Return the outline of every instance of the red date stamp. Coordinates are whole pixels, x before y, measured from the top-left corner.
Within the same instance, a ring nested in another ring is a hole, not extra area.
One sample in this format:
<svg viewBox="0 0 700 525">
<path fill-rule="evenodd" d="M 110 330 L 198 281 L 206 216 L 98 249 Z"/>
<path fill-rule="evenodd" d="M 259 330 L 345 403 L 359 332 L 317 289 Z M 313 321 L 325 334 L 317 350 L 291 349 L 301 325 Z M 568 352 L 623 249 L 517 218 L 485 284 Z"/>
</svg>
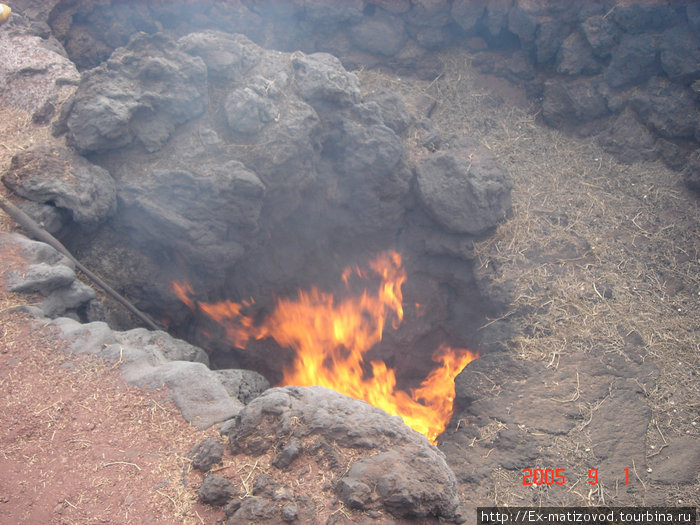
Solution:
<svg viewBox="0 0 700 525">
<path fill-rule="evenodd" d="M 536 486 L 545 485 L 549 486 L 556 485 L 565 485 L 566 481 L 566 474 L 564 468 L 526 468 L 522 470 L 523 474 L 522 480 L 523 486 Z M 597 468 L 592 468 L 588 470 L 588 484 L 593 485 L 597 485 L 599 481 Z M 629 486 L 629 470 L 625 467 L 625 484 Z"/>
</svg>

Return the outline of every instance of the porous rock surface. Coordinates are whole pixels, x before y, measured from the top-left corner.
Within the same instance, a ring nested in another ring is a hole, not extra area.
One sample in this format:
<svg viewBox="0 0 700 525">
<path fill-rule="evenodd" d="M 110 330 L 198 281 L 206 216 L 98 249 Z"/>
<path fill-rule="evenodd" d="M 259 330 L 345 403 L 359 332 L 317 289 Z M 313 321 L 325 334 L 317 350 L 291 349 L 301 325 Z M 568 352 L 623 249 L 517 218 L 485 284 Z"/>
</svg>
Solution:
<svg viewBox="0 0 700 525">
<path fill-rule="evenodd" d="M 437 243 L 429 259 L 420 248 L 426 238 L 450 236 L 463 245 L 489 231 L 510 212 L 510 176 L 483 150 L 464 148 L 447 153 L 451 161 L 434 168 L 428 159 L 414 171 L 401 138 L 418 121 L 398 94 L 385 89 L 363 96 L 358 76 L 346 70 L 338 58 L 328 53 L 286 53 L 262 48 L 244 36 L 209 30 L 175 39 L 164 35 L 137 34 L 100 66 L 84 72 L 75 96 L 55 127 L 94 163 L 108 171 L 115 182 L 118 206 L 111 218 L 91 234 L 90 241 L 73 245 L 85 264 L 106 275 L 140 308 L 177 326 L 190 325 L 183 335 L 219 354 L 225 368 L 252 368 L 279 353 L 273 342 L 256 354 L 230 349 L 222 331 L 191 312 L 173 292 L 172 281 L 189 281 L 198 298 L 242 300 L 253 297 L 252 315 L 271 307 L 278 296 L 338 279 L 347 264 L 364 261 L 393 244 L 415 265 L 408 269 L 435 284 L 446 281 L 442 266 L 458 267 L 466 260 L 465 282 L 474 287 L 469 274 L 470 252 L 441 249 Z M 472 309 L 466 294 L 454 294 L 446 308 L 454 312 Z M 414 354 L 427 354 L 416 345 L 425 332 L 403 342 Z M 469 331 L 456 322 L 447 332 L 460 333 Z M 210 337 L 199 336 L 204 328 Z"/>
<path fill-rule="evenodd" d="M 482 148 L 472 147 L 469 153 L 442 152 L 433 154 L 419 162 L 416 170 L 419 195 L 429 213 L 450 232 L 478 235 L 482 234 L 506 217 L 511 208 L 510 191 L 512 183 L 507 175 L 498 165 L 494 157 Z"/>
<path fill-rule="evenodd" d="M 180 50 L 167 38 L 159 36 L 136 35 L 126 47 L 118 49 L 107 62 L 84 74 L 72 101 L 72 106 L 66 124 L 69 131 L 69 142 L 82 152 L 119 148 L 137 140 L 147 151 L 156 151 L 167 141 L 177 125 L 190 120 L 204 111 L 206 102 L 206 68 L 202 60 Z"/>
<path fill-rule="evenodd" d="M 55 114 L 64 102 L 72 93 L 80 80 L 80 75 L 74 63 L 67 57 L 64 49 L 54 36 L 46 23 L 35 23 L 18 12 L 13 4 L 13 11 L 10 19 L 0 32 L 0 47 L 3 51 L 3 59 L 0 63 L 0 103 L 6 108 L 14 108 L 24 110 L 37 122 L 44 122 Z"/>
<path fill-rule="evenodd" d="M 146 6 L 124 6 L 122 2 L 106 1 L 96 7 L 87 0 L 60 3 L 52 12 L 48 22 L 77 65 L 83 69 L 97 66 L 117 47 L 125 45 L 137 30 L 152 32 L 163 30 L 180 35 L 204 27 L 244 34 L 261 46 L 289 51 L 298 49 L 307 53 L 328 52 L 340 57 L 344 64 L 387 67 L 431 79 L 440 73 L 439 60 L 430 53 L 454 44 L 469 47 L 474 65 L 485 73 L 501 76 L 528 89 L 531 100 L 541 103 L 545 121 L 556 128 L 578 129 L 584 134 L 599 134 L 613 125 L 614 117 L 632 103 L 637 91 L 650 81 L 669 80 L 688 97 L 694 97 L 689 114 L 698 122 L 698 91 L 692 87 L 700 78 L 700 10 L 697 3 L 668 1 L 632 2 L 598 0 L 579 2 L 512 0 L 447 0 L 443 2 L 358 0 L 353 2 L 322 2 L 307 0 L 281 5 L 266 5 L 248 2 L 225 2 L 195 7 L 182 1 Z M 662 141 L 656 145 L 656 157 L 661 156 L 673 169 L 682 170 L 690 155 L 698 146 L 700 129 L 696 124 L 693 137 L 675 137 L 672 142 L 679 148 L 669 156 Z M 583 116 L 577 96 L 562 96 L 585 88 L 598 110 Z M 226 51 L 209 51 L 218 75 L 230 58 Z M 599 137 L 602 145 L 607 148 L 610 132 Z M 604 98 L 606 112 L 597 102 Z M 620 158 L 631 161 L 624 151 Z M 670 111 L 675 102 L 668 100 Z M 614 143 L 610 151 L 618 153 Z"/>
<path fill-rule="evenodd" d="M 336 479 L 334 490 L 349 507 L 366 510 L 384 510 L 401 517 L 453 517 L 458 503 L 455 478 L 445 461 L 444 455 L 421 435 L 405 426 L 400 419 L 370 405 L 321 387 L 284 387 L 270 389 L 254 400 L 239 413 L 229 433 L 230 452 L 257 456 L 279 449 L 273 465 L 280 470 L 288 469 L 311 458 L 328 464 L 328 474 Z M 342 455 L 350 449 L 360 454 L 350 466 Z"/>
<path fill-rule="evenodd" d="M 57 145 L 37 145 L 19 153 L 13 157 L 9 168 L 2 177 L 2 182 L 15 193 L 33 202 L 46 206 L 51 206 L 69 215 L 67 222 L 71 220 L 83 226 L 94 227 L 112 215 L 116 210 L 116 185 L 108 171 L 91 163 L 67 148 Z"/>
</svg>

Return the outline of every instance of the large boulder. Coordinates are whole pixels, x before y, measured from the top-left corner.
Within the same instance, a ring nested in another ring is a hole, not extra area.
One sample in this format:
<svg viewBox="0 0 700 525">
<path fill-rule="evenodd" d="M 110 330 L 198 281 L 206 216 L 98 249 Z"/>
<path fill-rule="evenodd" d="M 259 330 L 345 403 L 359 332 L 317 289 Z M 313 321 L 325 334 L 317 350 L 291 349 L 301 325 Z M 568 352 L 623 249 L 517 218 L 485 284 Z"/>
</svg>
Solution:
<svg viewBox="0 0 700 525">
<path fill-rule="evenodd" d="M 232 160 L 220 165 L 203 166 L 199 173 L 182 170 L 152 170 L 148 177 L 124 183 L 119 192 L 120 206 L 119 223 L 127 229 L 138 243 L 152 247 L 157 244 L 168 250 L 174 250 L 190 262 L 204 264 L 209 271 L 217 270 L 219 275 L 234 261 L 242 256 L 245 250 L 255 239 L 265 186 L 255 174 L 238 161 Z"/>
<path fill-rule="evenodd" d="M 422 160 L 416 167 L 419 196 L 428 213 L 449 232 L 480 235 L 492 228 L 510 213 L 512 181 L 507 173 L 497 163 L 494 157 L 481 148 L 472 147 L 469 152 L 438 152 Z"/>
<path fill-rule="evenodd" d="M 327 474 L 336 479 L 335 490 L 348 507 L 366 510 L 386 510 L 399 517 L 453 516 L 458 503 L 455 478 L 439 450 L 428 443 L 427 439 L 404 425 L 401 420 L 365 403 L 321 387 L 286 387 L 270 389 L 254 400 L 239 413 L 228 437 L 232 454 L 243 453 L 258 456 L 269 453 L 274 454 L 272 478 L 312 460 L 329 466 Z M 349 457 L 357 458 L 351 466 L 346 462 Z"/>
<path fill-rule="evenodd" d="M 201 114 L 205 110 L 207 101 L 207 68 L 202 59 L 190 55 L 165 36 L 137 34 L 126 47 L 118 48 L 107 62 L 83 74 L 80 85 L 75 93 L 67 121 L 70 143 L 83 153 L 120 148 L 137 141 L 150 152 L 159 150 L 171 136 L 177 126 Z"/>
</svg>

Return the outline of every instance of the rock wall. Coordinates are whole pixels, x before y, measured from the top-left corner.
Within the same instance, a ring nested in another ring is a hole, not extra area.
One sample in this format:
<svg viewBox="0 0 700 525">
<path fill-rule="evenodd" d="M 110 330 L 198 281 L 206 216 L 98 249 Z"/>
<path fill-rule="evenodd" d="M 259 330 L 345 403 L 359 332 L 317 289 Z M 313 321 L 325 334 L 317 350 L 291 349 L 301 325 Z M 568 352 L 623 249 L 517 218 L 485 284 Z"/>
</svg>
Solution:
<svg viewBox="0 0 700 525">
<path fill-rule="evenodd" d="M 67 0 L 58 3 L 47 18 L 53 30 L 79 68 L 91 68 L 106 60 L 116 47 L 125 45 L 136 31 L 169 31 L 179 35 L 207 28 L 243 33 L 260 45 L 288 51 L 328 52 L 340 57 L 346 66 L 390 66 L 410 75 L 435 76 L 442 67 L 432 52 L 451 46 L 465 47 L 481 72 L 497 75 L 526 86 L 532 101 L 538 105 L 544 121 L 553 126 L 599 136 L 601 145 L 627 162 L 662 158 L 672 169 L 683 170 L 690 188 L 700 189 L 698 165 L 700 77 L 700 4 L 693 1 L 648 0 L 628 2 L 613 0 L 578 1 L 574 0 L 438 0 L 366 0 L 322 2 L 307 0 L 280 2 L 225 1 L 212 4 L 186 1 L 132 4 Z"/>
<path fill-rule="evenodd" d="M 459 346 L 479 346 L 474 334 L 484 315 L 495 314 L 498 307 L 482 297 L 471 271 L 470 241 L 486 234 L 510 212 L 510 179 L 488 150 L 466 141 L 439 152 L 426 146 L 408 156 L 404 139 L 424 125 L 397 94 L 384 90 L 363 95 L 358 77 L 345 69 L 339 59 L 327 53 L 288 53 L 264 49 L 242 35 L 209 30 L 174 38 L 163 33 L 138 33 L 98 66 L 83 72 L 78 87 L 51 122 L 56 144 L 36 146 L 15 156 L 1 180 L 15 192 L 32 202 L 24 208 L 47 225 L 91 267 L 103 275 L 141 309 L 169 324 L 173 332 L 209 349 L 217 366 L 255 368 L 277 382 L 280 350 L 272 342 L 252 352 L 232 351 L 222 328 L 194 314 L 173 294 L 173 281 L 188 281 L 201 301 L 255 299 L 254 315 L 272 307 L 276 298 L 315 286 L 335 294 L 345 267 L 363 263 L 390 247 L 402 252 L 409 276 L 403 292 L 411 304 L 422 303 L 427 315 L 411 309 L 402 328 L 375 351 L 372 358 L 395 361 L 403 378 L 422 380 L 433 350 L 442 342 Z M 121 313 L 107 309 L 115 326 L 130 326 Z"/>
</svg>

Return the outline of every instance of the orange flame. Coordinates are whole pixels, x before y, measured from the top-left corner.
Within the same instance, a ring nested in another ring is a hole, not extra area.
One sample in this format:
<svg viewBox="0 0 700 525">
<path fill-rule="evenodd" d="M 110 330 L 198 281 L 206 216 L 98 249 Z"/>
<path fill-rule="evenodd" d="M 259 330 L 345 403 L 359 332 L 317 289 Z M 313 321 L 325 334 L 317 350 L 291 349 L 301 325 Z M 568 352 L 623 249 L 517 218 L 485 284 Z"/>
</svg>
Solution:
<svg viewBox="0 0 700 525">
<path fill-rule="evenodd" d="M 194 292 L 188 283 L 173 283 L 173 290 L 180 299 L 193 310 L 198 309 L 225 327 L 228 339 L 237 347 L 244 348 L 250 339 L 274 338 L 279 345 L 296 350 L 295 362 L 283 371 L 282 385 L 320 385 L 369 403 L 403 419 L 406 424 L 425 435 L 433 442 L 445 428 L 452 414 L 455 392 L 454 379 L 468 363 L 479 356 L 475 353 L 442 345 L 433 353 L 433 360 L 439 364 L 412 394 L 396 389 L 396 373 L 383 362 L 371 361 L 371 376 L 367 372 L 364 354 L 381 340 L 385 325 L 390 318 L 395 329 L 403 320 L 402 293 L 401 288 L 406 279 L 400 255 L 392 250 L 382 253 L 369 264 L 371 272 L 355 267 L 345 269 L 341 277 L 348 288 L 352 275 L 364 280 L 380 278 L 379 286 L 372 294 L 365 289 L 361 295 L 339 299 L 314 287 L 307 291 L 299 290 L 297 298 L 279 298 L 273 312 L 258 325 L 244 311 L 253 304 L 252 300 L 239 303 L 224 301 L 213 303 L 196 302 L 190 297 Z"/>
</svg>

